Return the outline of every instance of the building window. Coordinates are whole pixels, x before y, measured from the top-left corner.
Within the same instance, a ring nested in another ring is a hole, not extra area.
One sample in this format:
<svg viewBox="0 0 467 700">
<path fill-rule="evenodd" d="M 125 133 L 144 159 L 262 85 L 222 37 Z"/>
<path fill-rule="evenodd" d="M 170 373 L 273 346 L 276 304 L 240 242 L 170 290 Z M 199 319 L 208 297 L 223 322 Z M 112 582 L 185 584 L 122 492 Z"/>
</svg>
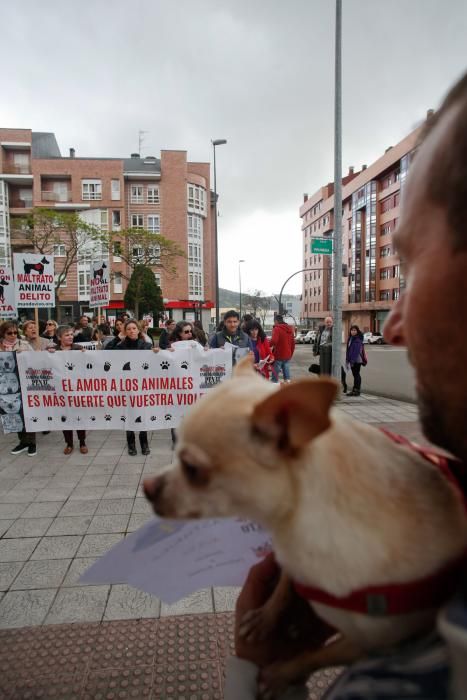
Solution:
<svg viewBox="0 0 467 700">
<path fill-rule="evenodd" d="M 380 230 L 380 235 L 383 236 L 388 234 L 391 233 L 392 227 L 390 223 L 383 225 Z"/>
<path fill-rule="evenodd" d="M 205 193 L 205 189 L 199 186 L 193 185 L 188 185 L 188 209 L 196 211 L 202 214 L 206 214 L 205 206 L 206 198 Z"/>
<path fill-rule="evenodd" d="M 382 280 L 386 280 L 390 278 L 390 268 L 384 268 L 380 270 L 380 279 Z"/>
<path fill-rule="evenodd" d="M 108 211 L 105 209 L 101 209 L 100 212 L 100 225 L 101 231 L 108 231 Z"/>
<path fill-rule="evenodd" d="M 63 289 L 67 287 L 67 277 L 63 278 L 60 285 L 60 289 Z M 59 275 L 60 277 L 60 273 L 56 273 L 54 276 L 54 279 L 55 287 L 57 286 Z"/>
<path fill-rule="evenodd" d="M 380 257 L 387 257 L 391 255 L 391 250 L 390 246 L 386 246 L 380 249 Z"/>
<path fill-rule="evenodd" d="M 101 180 L 82 180 L 82 198 L 84 201 L 93 200 L 102 200 L 102 187 Z"/>
<path fill-rule="evenodd" d="M 161 275 L 158 273 L 154 273 L 154 277 L 155 281 L 159 288 L 161 288 Z"/>
<path fill-rule="evenodd" d="M 195 272 L 189 272 L 189 295 L 191 296 L 202 297 L 202 278 L 201 273 Z"/>
<path fill-rule="evenodd" d="M 200 244 L 194 243 L 189 243 L 188 248 L 188 253 L 189 257 L 188 261 L 190 266 L 199 267 L 201 266 L 201 248 Z"/>
<path fill-rule="evenodd" d="M 131 185 L 131 195 L 130 199 L 131 203 L 142 204 L 144 203 L 144 190 L 143 186 L 137 185 Z"/>
<path fill-rule="evenodd" d="M 400 276 L 400 265 L 398 264 L 394 266 L 393 267 L 393 278 L 399 278 Z"/>
<path fill-rule="evenodd" d="M 113 210 L 112 213 L 112 230 L 115 231 L 119 231 L 121 226 L 121 212 L 118 210 Z"/>
<path fill-rule="evenodd" d="M 121 256 L 122 250 L 120 241 L 116 241 L 113 245 L 113 261 L 116 262 L 121 262 Z"/>
<path fill-rule="evenodd" d="M 120 180 L 118 179 L 112 179 L 111 182 L 111 199 L 115 201 L 116 201 L 120 200 L 121 196 L 120 195 Z"/>
<path fill-rule="evenodd" d="M 384 290 L 380 291 L 380 301 L 389 301 L 390 299 L 390 290 Z"/>
<path fill-rule="evenodd" d="M 395 207 L 399 206 L 400 197 L 400 193 L 398 191 L 394 196 L 394 205 Z"/>
<path fill-rule="evenodd" d="M 381 202 L 381 213 L 384 213 L 388 211 L 393 208 L 393 204 L 394 198 L 391 196 Z"/>
<path fill-rule="evenodd" d="M 86 270 L 79 270 L 78 273 L 78 293 L 80 299 L 89 299 L 90 281 L 90 271 Z"/>
<path fill-rule="evenodd" d="M 113 285 L 115 294 L 121 294 L 122 292 L 122 274 L 119 272 L 115 272 L 114 275 Z"/>
<path fill-rule="evenodd" d="M 147 218 L 147 230 L 152 233 L 157 234 L 161 233 L 160 232 L 160 219 L 159 215 L 148 215 Z"/>
<path fill-rule="evenodd" d="M 131 214 L 131 224 L 132 228 L 136 228 L 143 229 L 144 227 L 144 218 L 142 214 Z"/>
<path fill-rule="evenodd" d="M 392 299 L 395 301 L 399 300 L 400 296 L 400 290 L 398 289 L 393 289 L 392 292 Z"/>
<path fill-rule="evenodd" d="M 159 192 L 159 187 L 157 186 L 148 186 L 147 189 L 147 203 L 150 204 L 158 204 L 160 203 Z"/>
<path fill-rule="evenodd" d="M 66 255 L 66 248 L 65 244 L 54 244 L 53 249 L 53 253 L 54 257 L 65 257 Z"/>
</svg>

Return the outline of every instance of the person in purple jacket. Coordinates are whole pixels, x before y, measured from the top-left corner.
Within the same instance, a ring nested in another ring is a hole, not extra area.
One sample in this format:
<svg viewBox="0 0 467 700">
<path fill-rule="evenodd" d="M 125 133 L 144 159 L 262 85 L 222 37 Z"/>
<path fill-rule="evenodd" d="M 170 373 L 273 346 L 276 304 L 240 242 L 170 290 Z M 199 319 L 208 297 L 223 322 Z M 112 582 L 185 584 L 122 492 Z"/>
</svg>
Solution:
<svg viewBox="0 0 467 700">
<path fill-rule="evenodd" d="M 363 335 L 358 326 L 353 324 L 350 328 L 350 332 L 347 343 L 346 356 L 346 367 L 350 367 L 353 375 L 354 381 L 353 389 L 346 394 L 350 396 L 359 396 L 361 388 L 361 378 L 360 374 L 361 366 L 366 366 L 366 356 L 363 344 Z"/>
</svg>

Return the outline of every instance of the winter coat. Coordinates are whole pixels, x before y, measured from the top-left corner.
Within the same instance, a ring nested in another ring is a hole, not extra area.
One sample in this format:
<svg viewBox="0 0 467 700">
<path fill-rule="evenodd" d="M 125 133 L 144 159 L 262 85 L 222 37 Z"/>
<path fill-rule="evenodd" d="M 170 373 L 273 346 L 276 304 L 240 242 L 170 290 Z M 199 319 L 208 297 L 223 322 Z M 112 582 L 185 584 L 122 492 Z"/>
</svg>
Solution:
<svg viewBox="0 0 467 700">
<path fill-rule="evenodd" d="M 162 349 L 168 349 L 170 345 L 169 340 L 169 334 L 167 330 L 168 329 L 163 328 L 159 337 L 159 348 Z"/>
<path fill-rule="evenodd" d="M 25 351 L 33 349 L 29 343 L 29 342 L 18 336 L 12 348 L 4 346 L 2 341 L 0 341 L 0 351 Z"/>
<path fill-rule="evenodd" d="M 224 346 L 226 342 L 241 348 L 247 348 L 251 349 L 251 342 L 249 336 L 243 331 L 239 329 L 232 335 L 228 335 L 228 331 L 224 328 L 223 330 L 216 333 L 212 336 L 209 344 L 211 348 L 220 348 Z"/>
<path fill-rule="evenodd" d="M 127 337 L 119 343 L 112 349 L 117 350 L 152 350 L 152 345 L 148 342 L 147 342 L 142 338 L 137 338 L 136 340 L 132 340 Z"/>
<path fill-rule="evenodd" d="M 292 326 L 286 323 L 282 323 L 274 326 L 272 336 L 271 344 L 274 354 L 276 360 L 285 361 L 290 360 L 294 352 L 295 346 L 294 334 Z"/>
<path fill-rule="evenodd" d="M 350 336 L 347 342 L 346 357 L 346 363 L 350 365 L 357 364 L 362 364 L 364 352 L 363 347 L 363 342 L 360 336 Z"/>
</svg>

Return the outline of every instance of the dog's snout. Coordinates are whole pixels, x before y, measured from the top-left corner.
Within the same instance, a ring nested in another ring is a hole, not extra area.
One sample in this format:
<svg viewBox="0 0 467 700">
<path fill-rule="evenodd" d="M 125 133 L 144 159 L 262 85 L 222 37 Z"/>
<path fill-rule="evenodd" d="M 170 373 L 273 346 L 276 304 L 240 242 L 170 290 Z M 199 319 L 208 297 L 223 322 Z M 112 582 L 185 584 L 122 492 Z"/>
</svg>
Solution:
<svg viewBox="0 0 467 700">
<path fill-rule="evenodd" d="M 149 501 L 155 505 L 160 497 L 163 491 L 165 484 L 165 480 L 163 476 L 156 476 L 158 477 L 148 478 L 143 481 L 143 490 L 146 497 Z"/>
</svg>

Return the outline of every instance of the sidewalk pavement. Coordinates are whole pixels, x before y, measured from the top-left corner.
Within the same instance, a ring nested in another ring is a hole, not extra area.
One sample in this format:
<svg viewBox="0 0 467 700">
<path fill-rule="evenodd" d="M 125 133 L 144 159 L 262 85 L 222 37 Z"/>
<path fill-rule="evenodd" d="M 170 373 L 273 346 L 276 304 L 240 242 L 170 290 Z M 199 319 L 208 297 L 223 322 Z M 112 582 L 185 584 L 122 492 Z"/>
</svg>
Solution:
<svg viewBox="0 0 467 700">
<path fill-rule="evenodd" d="M 88 433 L 89 454 L 83 456 L 77 451 L 64 457 L 61 433 L 38 435 L 38 456 L 9 455 L 17 435 L 0 436 L 0 698 L 178 698 L 222 698 L 223 664 L 232 647 L 233 611 L 238 590 L 218 587 L 202 590 L 171 606 L 125 585 L 100 586 L 79 584 L 80 574 L 109 548 L 152 516 L 140 489 L 141 480 L 173 461 L 169 430 L 151 433 L 150 456 L 128 457 L 124 434 L 114 431 L 97 431 Z M 422 442 L 415 405 L 368 395 L 341 398 L 338 408 L 364 422 L 381 425 Z M 336 675 L 335 669 L 315 674 L 310 682 L 310 697 L 319 698 Z"/>
</svg>

